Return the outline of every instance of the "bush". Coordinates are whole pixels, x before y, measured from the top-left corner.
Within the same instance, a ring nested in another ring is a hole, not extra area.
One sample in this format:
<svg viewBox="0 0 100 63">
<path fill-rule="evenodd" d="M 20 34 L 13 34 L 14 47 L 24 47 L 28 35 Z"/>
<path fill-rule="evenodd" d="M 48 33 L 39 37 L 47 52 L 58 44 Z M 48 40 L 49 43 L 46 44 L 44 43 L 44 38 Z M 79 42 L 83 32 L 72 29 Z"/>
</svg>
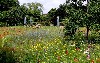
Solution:
<svg viewBox="0 0 100 63">
<path fill-rule="evenodd" d="M 89 41 L 92 43 L 99 43 L 100 41 L 100 33 L 95 31 L 91 32 L 91 35 L 89 35 Z"/>
<path fill-rule="evenodd" d="M 65 36 L 71 36 L 72 37 L 75 33 L 77 29 L 77 26 L 72 22 L 70 22 L 66 24 L 65 27 Z"/>
<path fill-rule="evenodd" d="M 66 36 L 65 40 L 69 42 L 72 41 L 74 44 L 75 42 L 75 47 L 78 48 L 80 48 L 81 44 L 84 44 L 85 42 L 85 37 L 83 36 L 83 32 L 80 31 L 71 36 Z"/>
<path fill-rule="evenodd" d="M 95 31 L 99 31 L 100 29 L 100 25 L 98 24 L 94 24 L 96 25 L 92 25 L 91 28 L 92 29 Z"/>
<path fill-rule="evenodd" d="M 46 22 L 45 21 L 45 26 L 50 26 L 50 23 Z"/>
<path fill-rule="evenodd" d="M 16 60 L 18 60 L 14 55 L 15 49 L 13 48 L 7 47 L 4 47 L 0 48 L 0 62 L 3 63 L 17 63 L 18 61 Z"/>
<path fill-rule="evenodd" d="M 6 26 L 6 24 L 2 22 L 0 22 L 0 27 Z"/>
<path fill-rule="evenodd" d="M 80 48 L 80 45 L 84 43 L 85 41 L 85 37 L 83 36 L 83 32 L 78 32 L 78 33 L 74 35 L 74 39 L 76 46 L 76 47 Z"/>
</svg>

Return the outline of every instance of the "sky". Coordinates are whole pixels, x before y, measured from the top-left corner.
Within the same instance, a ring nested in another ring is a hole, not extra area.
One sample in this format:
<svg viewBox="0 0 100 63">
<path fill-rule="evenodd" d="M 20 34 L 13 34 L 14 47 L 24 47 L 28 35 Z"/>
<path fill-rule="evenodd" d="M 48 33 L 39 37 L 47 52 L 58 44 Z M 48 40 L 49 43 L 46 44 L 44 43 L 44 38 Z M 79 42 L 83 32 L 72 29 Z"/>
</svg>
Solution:
<svg viewBox="0 0 100 63">
<path fill-rule="evenodd" d="M 42 4 L 44 8 L 43 11 L 44 14 L 48 13 L 48 10 L 49 12 L 51 8 L 58 8 L 60 4 L 62 4 L 66 2 L 66 0 L 18 0 L 22 6 L 23 3 L 25 3 L 38 2 Z"/>
</svg>

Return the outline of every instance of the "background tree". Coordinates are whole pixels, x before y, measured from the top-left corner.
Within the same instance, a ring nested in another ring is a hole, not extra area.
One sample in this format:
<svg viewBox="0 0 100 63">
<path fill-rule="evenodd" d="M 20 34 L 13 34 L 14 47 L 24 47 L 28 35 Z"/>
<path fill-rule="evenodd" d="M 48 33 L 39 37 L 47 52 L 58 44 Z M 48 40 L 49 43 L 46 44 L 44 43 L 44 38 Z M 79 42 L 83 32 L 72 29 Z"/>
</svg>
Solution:
<svg viewBox="0 0 100 63">
<path fill-rule="evenodd" d="M 24 20 L 24 18 L 27 14 L 28 15 L 31 17 L 32 15 L 35 19 L 35 21 L 40 20 L 40 17 L 42 9 L 42 4 L 38 3 L 29 3 L 21 5 L 19 5 L 19 1 L 17 0 L 0 0 L 0 23 L 5 23 L 5 25 L 10 25 L 11 26 L 18 25 L 22 25 Z"/>
<path fill-rule="evenodd" d="M 64 2 L 64 4 L 59 5 L 59 7 L 56 12 L 58 14 L 56 15 L 60 17 L 60 21 L 66 17 L 67 15 L 67 11 L 66 6 L 67 6 Z"/>
<path fill-rule="evenodd" d="M 98 16 L 99 18 L 100 16 L 99 17 L 100 11 L 100 9 L 99 11 L 100 7 L 100 3 L 97 1 L 92 1 L 92 0 L 88 3 L 85 5 L 83 5 L 82 1 L 83 3 L 83 0 L 79 0 L 81 1 L 77 0 L 72 1 L 74 0 L 70 0 L 72 2 L 69 2 L 69 5 L 67 1 L 67 7 L 66 5 L 67 10 L 66 11 L 68 12 L 68 16 L 67 17 L 68 21 L 74 23 L 76 25 L 80 26 L 81 25 L 86 27 L 87 28 L 86 32 L 87 30 L 86 37 L 88 41 L 88 36 L 90 28 L 93 24 L 99 23 L 100 24 Z M 66 30 L 68 30 L 67 26 L 68 26 L 66 23 Z M 73 32 L 73 29 L 70 28 L 71 32 Z"/>
<path fill-rule="evenodd" d="M 27 13 L 27 8 L 24 6 L 22 5 L 19 7 L 12 8 L 12 9 L 8 11 L 8 15 L 6 15 L 7 19 L 6 19 L 8 24 L 11 25 L 22 25 L 23 23 L 23 21 L 25 16 L 28 12 Z"/>
<path fill-rule="evenodd" d="M 36 3 L 31 2 L 33 3 L 28 3 L 23 5 L 26 6 L 28 9 L 28 15 L 34 17 L 35 18 L 35 22 L 37 22 L 39 20 L 40 22 L 41 18 L 40 17 L 43 9 L 43 5 L 39 3 L 35 2 Z"/>
<path fill-rule="evenodd" d="M 91 26 L 98 23 L 100 24 L 99 20 L 100 18 L 97 17 L 100 17 L 100 3 L 98 1 L 94 1 L 92 0 L 90 1 L 89 1 L 87 5 L 89 5 L 87 7 L 87 11 L 85 19 L 86 19 L 84 23 L 85 23 L 87 30 L 87 39 L 88 41 L 88 37 L 89 31 Z"/>
<path fill-rule="evenodd" d="M 19 1 L 17 0 L 0 0 L 0 11 L 7 11 L 11 9 L 13 7 L 19 6 Z"/>
<path fill-rule="evenodd" d="M 52 8 L 48 13 L 47 17 L 48 16 L 49 17 L 49 21 L 54 24 L 54 26 L 58 25 L 57 24 L 56 20 L 57 22 L 57 17 L 56 8 Z"/>
<path fill-rule="evenodd" d="M 7 21 L 11 21 L 7 18 L 12 18 L 8 15 L 10 15 L 9 12 L 11 9 L 12 11 L 12 7 L 13 8 L 21 6 L 19 5 L 19 1 L 17 0 L 0 0 L 0 21 L 7 24 Z"/>
</svg>

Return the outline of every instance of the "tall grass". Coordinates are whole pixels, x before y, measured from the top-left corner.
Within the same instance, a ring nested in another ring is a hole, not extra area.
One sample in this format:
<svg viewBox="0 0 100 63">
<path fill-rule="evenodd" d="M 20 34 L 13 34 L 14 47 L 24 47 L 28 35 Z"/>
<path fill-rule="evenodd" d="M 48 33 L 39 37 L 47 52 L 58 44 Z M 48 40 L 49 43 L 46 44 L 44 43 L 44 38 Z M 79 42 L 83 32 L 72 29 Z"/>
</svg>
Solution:
<svg viewBox="0 0 100 63">
<path fill-rule="evenodd" d="M 89 45 L 80 43 L 80 47 L 79 49 L 74 46 L 73 47 L 74 43 L 75 42 L 70 41 L 70 43 L 69 43 L 66 41 L 68 43 L 64 44 L 63 43 L 63 38 L 64 34 L 63 30 L 62 33 L 59 27 L 50 26 L 52 27 L 47 26 L 43 26 L 43 27 L 35 29 L 33 29 L 30 27 L 13 27 L 8 30 L 8 31 L 13 32 L 5 36 L 1 39 L 2 46 L 0 50 L 1 52 L 0 54 L 3 55 L 3 52 L 1 51 L 6 51 L 6 53 L 9 51 L 14 53 L 11 53 L 12 57 L 13 56 L 12 58 L 8 56 L 5 55 L 6 58 L 14 59 L 15 63 L 62 63 L 60 62 L 65 63 L 77 63 L 75 62 L 82 63 L 90 63 L 94 62 L 95 63 L 99 63 L 100 61 L 100 53 L 99 48 L 100 50 L 100 45 L 98 44 L 91 44 L 90 53 L 89 51 L 90 55 L 90 57 L 88 60 L 87 57 L 88 54 L 84 54 L 84 51 L 88 48 L 87 46 Z M 2 60 L 6 60 L 4 59 L 0 59 L 0 61 Z M 13 30 L 14 32 L 11 31 Z M 2 50 L 3 49 L 5 50 Z M 8 49 L 10 50 L 7 50 Z"/>
</svg>

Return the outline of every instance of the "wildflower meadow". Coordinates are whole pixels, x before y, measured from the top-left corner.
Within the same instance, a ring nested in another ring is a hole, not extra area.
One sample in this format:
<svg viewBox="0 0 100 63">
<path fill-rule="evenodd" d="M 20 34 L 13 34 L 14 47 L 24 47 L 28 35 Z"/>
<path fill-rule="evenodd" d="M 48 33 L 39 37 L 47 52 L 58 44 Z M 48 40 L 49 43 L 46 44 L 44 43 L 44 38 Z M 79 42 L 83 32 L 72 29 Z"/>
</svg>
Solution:
<svg viewBox="0 0 100 63">
<path fill-rule="evenodd" d="M 40 28 L 33 29 L 32 27 L 28 27 L 19 26 L 15 27 L 0 27 L 0 42 L 1 40 L 0 45 L 0 62 L 8 63 L 6 62 L 13 63 L 100 63 L 100 45 L 98 44 L 92 44 L 88 45 L 88 44 L 84 42 L 83 44 L 81 41 L 80 45 L 80 48 L 76 48 L 76 43 L 72 41 L 68 42 L 67 40 L 65 43 L 64 38 L 64 33 L 65 32 L 61 31 L 60 27 L 52 26 L 43 26 Z"/>
<path fill-rule="evenodd" d="M 0 63 L 100 63 L 100 0 L 0 0 Z"/>
</svg>

